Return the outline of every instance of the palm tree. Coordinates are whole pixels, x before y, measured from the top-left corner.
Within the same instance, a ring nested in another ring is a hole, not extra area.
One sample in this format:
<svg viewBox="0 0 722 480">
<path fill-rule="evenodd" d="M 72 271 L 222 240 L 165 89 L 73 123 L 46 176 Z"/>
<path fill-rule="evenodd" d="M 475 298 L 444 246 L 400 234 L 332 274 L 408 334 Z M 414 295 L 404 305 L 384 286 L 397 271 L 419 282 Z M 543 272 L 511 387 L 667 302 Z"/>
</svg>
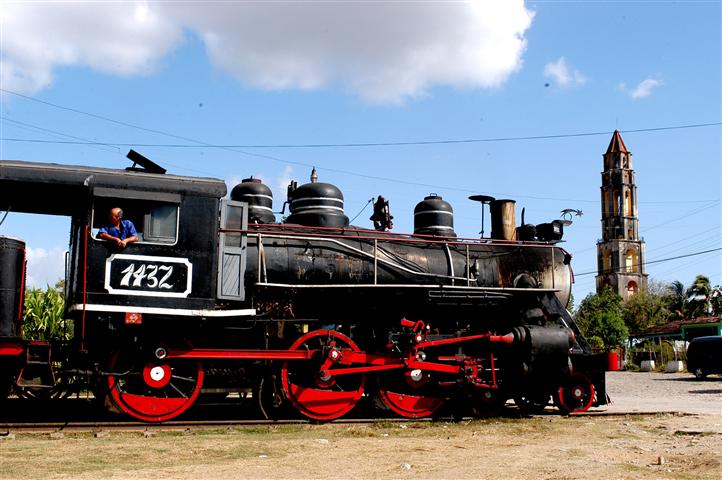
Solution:
<svg viewBox="0 0 722 480">
<path fill-rule="evenodd" d="M 703 275 L 697 275 L 694 281 L 687 290 L 687 298 L 688 308 L 687 315 L 691 318 L 708 315 L 709 314 L 709 310 L 711 287 L 709 278 Z"/>
<path fill-rule="evenodd" d="M 722 316 L 722 286 L 718 285 L 713 287 L 711 291 L 710 298 L 711 309 L 714 316 Z"/>
<path fill-rule="evenodd" d="M 684 286 L 680 281 L 676 280 L 668 286 L 669 309 L 672 313 L 674 317 L 680 319 L 684 317 L 685 305 L 686 307 L 687 294 Z"/>
</svg>

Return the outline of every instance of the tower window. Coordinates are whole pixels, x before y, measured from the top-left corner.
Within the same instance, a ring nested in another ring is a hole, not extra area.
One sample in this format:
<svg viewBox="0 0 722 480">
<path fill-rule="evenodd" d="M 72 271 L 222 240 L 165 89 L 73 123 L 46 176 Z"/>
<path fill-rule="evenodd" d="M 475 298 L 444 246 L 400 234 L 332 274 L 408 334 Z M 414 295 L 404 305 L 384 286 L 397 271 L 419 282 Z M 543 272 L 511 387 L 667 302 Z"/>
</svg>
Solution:
<svg viewBox="0 0 722 480">
<path fill-rule="evenodd" d="M 637 269 L 637 255 L 636 250 L 628 249 L 625 255 L 625 264 L 627 273 L 634 273 Z"/>
<path fill-rule="evenodd" d="M 617 190 L 615 190 L 613 196 L 614 194 L 614 215 L 618 215 L 622 213 L 621 206 L 621 201 L 620 192 Z"/>
<path fill-rule="evenodd" d="M 630 296 L 635 295 L 638 291 L 638 286 L 636 282 L 634 281 L 630 281 L 627 285 L 627 295 Z"/>
<path fill-rule="evenodd" d="M 611 273 L 612 266 L 611 257 L 611 252 L 607 252 L 609 251 L 603 253 L 603 273 Z"/>
<path fill-rule="evenodd" d="M 632 206 L 631 195 L 629 191 L 626 191 L 624 195 L 625 203 L 624 202 L 625 207 L 625 211 L 624 215 L 627 216 L 633 216 L 632 210 Z"/>
</svg>

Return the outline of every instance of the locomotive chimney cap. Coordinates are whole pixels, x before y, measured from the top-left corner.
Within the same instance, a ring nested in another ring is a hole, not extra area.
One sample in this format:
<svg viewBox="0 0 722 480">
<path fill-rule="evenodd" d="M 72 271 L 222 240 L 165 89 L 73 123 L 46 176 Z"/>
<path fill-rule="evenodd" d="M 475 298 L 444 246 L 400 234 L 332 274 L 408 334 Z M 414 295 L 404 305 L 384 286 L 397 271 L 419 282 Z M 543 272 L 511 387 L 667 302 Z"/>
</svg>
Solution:
<svg viewBox="0 0 722 480">
<path fill-rule="evenodd" d="M 486 195 L 473 195 L 468 197 L 469 200 L 476 201 L 484 203 L 488 203 L 494 201 L 495 201 L 495 197 L 490 196 Z"/>
</svg>

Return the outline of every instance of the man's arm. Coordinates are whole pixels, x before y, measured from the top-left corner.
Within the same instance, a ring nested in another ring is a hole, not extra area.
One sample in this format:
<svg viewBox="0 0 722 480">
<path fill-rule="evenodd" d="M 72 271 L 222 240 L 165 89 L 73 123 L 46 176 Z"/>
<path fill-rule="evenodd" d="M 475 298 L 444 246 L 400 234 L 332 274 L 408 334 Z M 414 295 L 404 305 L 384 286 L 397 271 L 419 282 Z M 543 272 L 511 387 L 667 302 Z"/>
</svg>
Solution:
<svg viewBox="0 0 722 480">
<path fill-rule="evenodd" d="M 125 245 L 122 240 L 108 233 L 108 232 L 101 229 L 98 234 L 97 237 L 101 239 L 109 241 L 115 243 L 119 248 L 123 248 Z"/>
<path fill-rule="evenodd" d="M 123 222 L 125 227 L 125 231 L 129 236 L 122 240 L 122 247 L 124 247 L 128 244 L 137 242 L 139 240 L 136 229 L 133 223 L 129 220 Z"/>
</svg>

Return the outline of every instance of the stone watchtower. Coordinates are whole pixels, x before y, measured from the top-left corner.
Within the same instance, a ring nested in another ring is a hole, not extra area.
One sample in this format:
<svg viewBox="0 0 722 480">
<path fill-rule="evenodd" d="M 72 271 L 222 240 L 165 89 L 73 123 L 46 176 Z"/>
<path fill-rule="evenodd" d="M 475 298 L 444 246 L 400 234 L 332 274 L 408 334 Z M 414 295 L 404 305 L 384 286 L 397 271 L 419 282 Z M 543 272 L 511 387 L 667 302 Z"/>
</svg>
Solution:
<svg viewBox="0 0 722 480">
<path fill-rule="evenodd" d="M 644 269 L 644 262 L 646 258 L 644 241 L 638 236 L 637 193 L 635 181 L 635 173 L 632 167 L 632 155 L 627 149 L 619 132 L 615 130 L 608 148 L 604 156 L 604 169 L 602 173 L 601 198 L 602 239 L 597 242 L 598 264 L 598 274 L 596 278 L 596 289 L 599 294 L 607 284 L 626 300 L 641 289 L 646 291 L 647 283 L 647 275 Z"/>
</svg>

